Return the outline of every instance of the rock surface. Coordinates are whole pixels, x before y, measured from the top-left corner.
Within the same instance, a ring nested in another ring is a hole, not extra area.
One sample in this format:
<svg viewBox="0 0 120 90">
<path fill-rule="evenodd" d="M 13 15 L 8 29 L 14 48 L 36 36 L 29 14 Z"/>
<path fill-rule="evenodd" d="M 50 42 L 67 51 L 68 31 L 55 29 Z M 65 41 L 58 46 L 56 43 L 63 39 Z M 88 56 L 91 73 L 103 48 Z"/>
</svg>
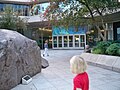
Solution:
<svg viewBox="0 0 120 90">
<path fill-rule="evenodd" d="M 0 90 L 9 90 L 14 87 L 20 83 L 21 83 L 21 78 L 26 75 L 28 75 L 32 76 L 40 72 L 41 72 L 41 56 L 40 49 L 37 44 L 36 41 L 29 39 L 26 37 L 22 35 L 15 31 L 6 30 L 2 29 L 0 29 Z"/>
<path fill-rule="evenodd" d="M 44 58 L 41 58 L 42 62 L 42 68 L 44 69 L 48 67 L 49 65 L 48 61 Z"/>
</svg>

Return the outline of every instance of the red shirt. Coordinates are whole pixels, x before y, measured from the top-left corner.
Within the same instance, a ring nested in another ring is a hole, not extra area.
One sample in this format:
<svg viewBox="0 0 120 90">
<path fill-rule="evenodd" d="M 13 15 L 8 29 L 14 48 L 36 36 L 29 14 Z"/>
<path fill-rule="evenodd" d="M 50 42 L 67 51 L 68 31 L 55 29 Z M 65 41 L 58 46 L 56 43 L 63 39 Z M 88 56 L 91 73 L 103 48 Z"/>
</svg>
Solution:
<svg viewBox="0 0 120 90">
<path fill-rule="evenodd" d="M 73 82 L 74 84 L 74 90 L 77 90 L 75 89 L 79 88 L 83 90 L 89 90 L 89 80 L 88 75 L 85 71 L 84 73 L 76 75 L 76 77 L 75 77 Z"/>
</svg>

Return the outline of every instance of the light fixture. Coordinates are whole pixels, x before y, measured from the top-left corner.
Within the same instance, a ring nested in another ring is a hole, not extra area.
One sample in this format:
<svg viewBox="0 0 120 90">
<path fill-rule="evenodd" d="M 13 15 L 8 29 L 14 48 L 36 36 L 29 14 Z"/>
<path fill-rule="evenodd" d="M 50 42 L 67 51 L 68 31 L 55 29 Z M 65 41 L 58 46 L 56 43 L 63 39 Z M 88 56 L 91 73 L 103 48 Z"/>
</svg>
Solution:
<svg viewBox="0 0 120 90">
<path fill-rule="evenodd" d="M 103 28 L 101 31 L 102 32 L 104 32 Z"/>
<path fill-rule="evenodd" d="M 91 30 L 91 33 L 95 32 L 93 31 L 95 30 Z"/>
</svg>

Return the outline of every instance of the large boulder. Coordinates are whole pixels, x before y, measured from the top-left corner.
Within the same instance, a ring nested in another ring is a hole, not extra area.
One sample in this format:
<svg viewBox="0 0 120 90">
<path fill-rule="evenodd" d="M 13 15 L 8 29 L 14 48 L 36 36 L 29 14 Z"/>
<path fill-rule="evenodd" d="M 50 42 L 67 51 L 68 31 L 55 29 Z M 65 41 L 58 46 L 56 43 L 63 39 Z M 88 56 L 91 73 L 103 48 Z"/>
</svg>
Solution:
<svg viewBox="0 0 120 90">
<path fill-rule="evenodd" d="M 29 39 L 26 37 L 22 35 L 15 31 L 6 30 L 0 29 L 0 90 L 9 90 L 20 83 L 23 76 L 28 75 L 32 76 L 40 72 L 41 72 L 41 56 L 40 49 L 37 44 L 36 41 Z"/>
</svg>

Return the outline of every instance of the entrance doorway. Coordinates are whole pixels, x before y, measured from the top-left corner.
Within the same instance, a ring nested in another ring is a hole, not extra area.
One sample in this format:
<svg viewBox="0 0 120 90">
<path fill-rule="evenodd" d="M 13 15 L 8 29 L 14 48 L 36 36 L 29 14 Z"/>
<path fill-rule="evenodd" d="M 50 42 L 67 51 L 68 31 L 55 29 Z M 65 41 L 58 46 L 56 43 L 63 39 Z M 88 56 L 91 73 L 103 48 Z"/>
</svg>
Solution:
<svg viewBox="0 0 120 90">
<path fill-rule="evenodd" d="M 42 49 L 44 49 L 44 44 L 47 39 L 48 41 L 48 48 L 52 48 L 52 37 L 50 36 L 41 36 L 39 37 L 40 47 Z"/>
<path fill-rule="evenodd" d="M 48 48 L 52 48 L 52 30 L 48 29 L 43 29 L 39 28 L 38 32 L 39 30 L 38 34 L 39 32 L 39 38 L 38 39 L 39 43 L 39 47 L 42 49 L 44 49 L 44 44 L 47 39 L 48 41 Z"/>
<path fill-rule="evenodd" d="M 61 35 L 53 36 L 53 49 L 84 49 L 84 48 L 86 44 L 86 35 L 84 34 L 76 34 L 74 35 Z"/>
<path fill-rule="evenodd" d="M 37 41 L 38 44 L 41 49 L 44 49 L 44 44 L 47 39 L 48 41 L 48 48 L 52 48 L 52 30 L 48 29 L 45 29 L 41 28 L 43 29 L 39 28 L 34 28 L 33 31 L 32 35 L 33 33 L 32 37 L 33 36 L 35 37 L 33 39 Z"/>
</svg>

